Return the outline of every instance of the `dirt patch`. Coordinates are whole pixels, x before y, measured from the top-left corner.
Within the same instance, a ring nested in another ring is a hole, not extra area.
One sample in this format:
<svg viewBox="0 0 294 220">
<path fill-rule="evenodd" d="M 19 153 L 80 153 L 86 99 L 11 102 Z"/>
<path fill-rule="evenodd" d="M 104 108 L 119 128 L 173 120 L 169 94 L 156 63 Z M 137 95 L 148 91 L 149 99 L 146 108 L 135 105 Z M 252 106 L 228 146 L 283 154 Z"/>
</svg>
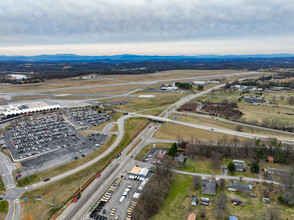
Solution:
<svg viewBox="0 0 294 220">
<path fill-rule="evenodd" d="M 238 119 L 242 116 L 242 112 L 238 109 L 238 107 L 237 103 L 212 103 L 206 102 L 208 103 L 204 103 L 203 108 L 202 106 L 201 111 L 212 115 L 223 117 L 229 119 Z"/>
<path fill-rule="evenodd" d="M 178 109 L 178 111 L 184 111 L 197 112 L 198 103 L 194 102 L 189 102 L 185 104 Z"/>
</svg>

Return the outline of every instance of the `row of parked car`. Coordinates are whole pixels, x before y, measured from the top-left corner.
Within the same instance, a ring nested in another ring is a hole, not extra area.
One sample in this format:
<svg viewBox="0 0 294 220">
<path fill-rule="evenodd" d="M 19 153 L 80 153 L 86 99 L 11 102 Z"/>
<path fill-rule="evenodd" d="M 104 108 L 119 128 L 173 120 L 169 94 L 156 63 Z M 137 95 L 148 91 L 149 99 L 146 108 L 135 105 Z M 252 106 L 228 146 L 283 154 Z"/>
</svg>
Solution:
<svg viewBox="0 0 294 220">
<path fill-rule="evenodd" d="M 62 118 L 58 116 L 48 116 L 34 119 L 24 122 L 19 123 L 13 128 L 7 131 L 8 133 L 4 134 L 6 140 L 9 144 L 9 138 L 18 154 L 17 158 L 22 159 L 34 155 L 42 153 L 56 149 L 57 147 L 62 148 L 62 147 L 71 146 L 71 144 L 78 144 L 80 140 L 73 131 L 69 128 L 70 125 Z"/>
<path fill-rule="evenodd" d="M 126 214 L 127 212 L 127 216 L 126 220 L 131 220 L 132 216 L 132 213 L 134 209 L 137 204 L 137 202 L 133 201 L 132 201 L 129 208 L 128 207 Z"/>
<path fill-rule="evenodd" d="M 92 211 L 90 214 L 90 218 L 94 220 L 105 220 L 108 218 L 98 213 L 102 210 L 102 214 L 106 215 L 106 211 L 107 210 L 103 209 L 105 205 L 111 198 L 114 192 L 119 185 L 121 181 L 121 178 L 117 178 L 114 182 L 112 186 L 107 190 L 100 200 L 97 205 Z M 110 216 L 114 216 L 115 212 L 116 212 L 116 208 L 112 208 L 109 214 Z M 117 217 L 116 215 L 115 220 L 119 219 L 118 215 Z"/>
<path fill-rule="evenodd" d="M 100 114 L 97 112 L 93 110 L 78 110 L 80 111 L 71 112 L 69 113 L 69 117 L 76 122 L 81 126 L 96 126 L 105 122 L 106 121 L 111 119 L 111 117 L 105 114 Z"/>
</svg>

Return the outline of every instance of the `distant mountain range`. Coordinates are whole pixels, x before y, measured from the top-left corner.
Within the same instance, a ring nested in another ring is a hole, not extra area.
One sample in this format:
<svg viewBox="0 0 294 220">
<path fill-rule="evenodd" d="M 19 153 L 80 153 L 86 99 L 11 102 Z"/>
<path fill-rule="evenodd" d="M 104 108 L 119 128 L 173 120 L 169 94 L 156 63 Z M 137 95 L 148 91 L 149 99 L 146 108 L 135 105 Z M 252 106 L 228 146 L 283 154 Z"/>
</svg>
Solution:
<svg viewBox="0 0 294 220">
<path fill-rule="evenodd" d="M 0 62 L 14 61 L 25 62 L 132 62 L 155 61 L 185 61 L 211 59 L 217 59 L 221 60 L 232 59 L 248 59 L 253 58 L 251 59 L 266 58 L 287 58 L 294 57 L 294 54 L 265 54 L 243 55 L 208 55 L 186 56 L 182 55 L 178 56 L 168 56 L 146 55 L 135 55 L 129 54 L 106 56 L 83 56 L 72 54 L 57 54 L 55 55 L 48 55 L 26 56 L 8 56 L 0 55 Z"/>
</svg>

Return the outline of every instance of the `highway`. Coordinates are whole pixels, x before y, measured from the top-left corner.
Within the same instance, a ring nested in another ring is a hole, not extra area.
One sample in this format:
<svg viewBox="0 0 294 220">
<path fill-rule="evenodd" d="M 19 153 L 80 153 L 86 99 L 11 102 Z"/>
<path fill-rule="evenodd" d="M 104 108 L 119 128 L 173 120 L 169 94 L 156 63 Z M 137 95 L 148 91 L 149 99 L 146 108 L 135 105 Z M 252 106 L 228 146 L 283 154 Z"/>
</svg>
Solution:
<svg viewBox="0 0 294 220">
<path fill-rule="evenodd" d="M 184 122 L 178 120 L 174 120 L 161 117 L 157 117 L 148 115 L 143 115 L 135 114 L 136 116 L 141 117 L 149 118 L 150 119 L 160 121 L 167 123 L 172 123 L 180 125 L 194 128 L 198 129 L 207 130 L 207 131 L 220 133 L 230 135 L 247 138 L 256 139 L 261 139 L 265 140 L 271 138 L 271 136 L 262 135 L 246 133 L 225 129 L 218 128 L 207 126 Z M 277 138 L 278 141 L 279 139 L 282 143 L 293 144 L 294 140 L 294 139 L 284 138 Z"/>
</svg>

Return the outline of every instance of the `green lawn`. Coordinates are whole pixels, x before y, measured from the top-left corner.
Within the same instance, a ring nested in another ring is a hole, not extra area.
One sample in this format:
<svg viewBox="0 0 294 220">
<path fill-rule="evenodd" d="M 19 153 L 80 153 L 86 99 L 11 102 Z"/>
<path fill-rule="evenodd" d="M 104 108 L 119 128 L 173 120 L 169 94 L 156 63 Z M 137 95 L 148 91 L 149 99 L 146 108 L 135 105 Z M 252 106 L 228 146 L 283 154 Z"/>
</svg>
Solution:
<svg viewBox="0 0 294 220">
<path fill-rule="evenodd" d="M 8 201 L 0 201 L 0 219 L 5 219 L 8 212 L 9 206 L 9 205 Z"/>
<path fill-rule="evenodd" d="M 0 195 L 4 193 L 5 193 L 5 187 L 4 183 L 2 179 L 2 177 L 0 177 Z"/>
<path fill-rule="evenodd" d="M 181 165 L 177 166 L 177 169 L 183 171 L 195 173 L 202 173 L 209 174 L 220 175 L 221 173 L 221 168 L 218 170 L 213 169 L 213 163 L 212 159 L 204 157 L 197 156 L 193 159 L 189 158 L 188 157 L 185 165 Z"/>
</svg>

